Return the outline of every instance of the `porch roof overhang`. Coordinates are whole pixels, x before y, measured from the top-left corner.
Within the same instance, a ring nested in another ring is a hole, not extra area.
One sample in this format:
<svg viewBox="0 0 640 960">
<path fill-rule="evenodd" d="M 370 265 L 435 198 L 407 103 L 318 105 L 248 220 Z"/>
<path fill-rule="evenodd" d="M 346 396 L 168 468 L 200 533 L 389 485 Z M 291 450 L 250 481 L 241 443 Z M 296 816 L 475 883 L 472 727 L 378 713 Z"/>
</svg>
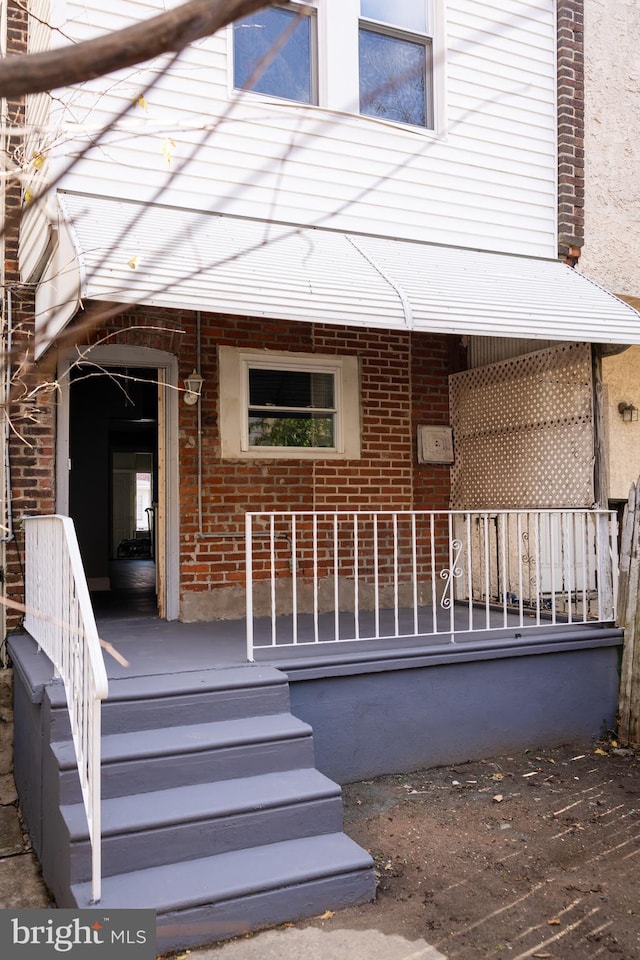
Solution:
<svg viewBox="0 0 640 960">
<path fill-rule="evenodd" d="M 36 304 L 38 356 L 59 335 L 85 299 L 247 316 L 464 335 L 640 345 L 640 312 L 570 267 L 557 261 L 280 224 L 66 192 L 59 194 L 60 218 L 57 247 L 39 285 Z"/>
</svg>

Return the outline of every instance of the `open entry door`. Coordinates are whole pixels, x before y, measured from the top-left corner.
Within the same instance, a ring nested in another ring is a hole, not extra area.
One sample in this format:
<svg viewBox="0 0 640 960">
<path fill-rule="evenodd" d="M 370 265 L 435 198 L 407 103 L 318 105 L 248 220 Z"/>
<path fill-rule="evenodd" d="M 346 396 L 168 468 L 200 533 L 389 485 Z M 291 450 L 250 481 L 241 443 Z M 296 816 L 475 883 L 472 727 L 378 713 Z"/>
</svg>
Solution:
<svg viewBox="0 0 640 960">
<path fill-rule="evenodd" d="M 59 420 L 58 455 L 58 511 L 73 519 L 89 586 L 97 613 L 104 611 L 121 617 L 129 610 L 176 620 L 178 615 L 177 536 L 177 471 L 175 434 L 177 426 L 176 391 L 172 388 L 177 377 L 177 363 L 156 350 L 118 348 L 97 348 L 89 354 L 90 362 L 72 363 L 66 375 Z M 141 591 L 146 591 L 144 604 L 140 599 Z"/>
</svg>

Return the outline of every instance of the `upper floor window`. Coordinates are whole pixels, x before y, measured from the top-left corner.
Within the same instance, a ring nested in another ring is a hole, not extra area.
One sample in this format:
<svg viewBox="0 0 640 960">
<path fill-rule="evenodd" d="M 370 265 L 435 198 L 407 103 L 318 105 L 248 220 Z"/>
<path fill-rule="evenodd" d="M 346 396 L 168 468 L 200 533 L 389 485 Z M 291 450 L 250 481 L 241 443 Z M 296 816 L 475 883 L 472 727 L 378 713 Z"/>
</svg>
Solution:
<svg viewBox="0 0 640 960">
<path fill-rule="evenodd" d="M 435 128 L 433 47 L 435 35 L 435 0 L 327 0 L 319 4 L 310 0 L 285 8 L 274 4 L 233 24 L 233 81 L 235 87 L 300 103 L 314 104 L 431 130 Z"/>
<path fill-rule="evenodd" d="M 367 115 L 423 127 L 432 127 L 432 42 L 428 32 L 426 0 L 404 0 L 403 4 L 390 0 L 360 0 L 359 53 L 360 112 Z"/>
<path fill-rule="evenodd" d="M 301 6 L 299 12 L 274 6 L 263 9 L 234 23 L 233 28 L 234 60 L 234 87 L 305 103 L 317 103 L 316 58 L 316 26 L 315 9 Z"/>
</svg>

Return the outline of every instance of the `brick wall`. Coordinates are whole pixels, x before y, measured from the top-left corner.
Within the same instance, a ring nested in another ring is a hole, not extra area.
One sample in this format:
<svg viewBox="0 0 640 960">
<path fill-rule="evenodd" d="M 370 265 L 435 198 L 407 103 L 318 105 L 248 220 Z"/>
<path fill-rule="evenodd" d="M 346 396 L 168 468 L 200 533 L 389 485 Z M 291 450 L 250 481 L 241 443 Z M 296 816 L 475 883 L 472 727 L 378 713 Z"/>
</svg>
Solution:
<svg viewBox="0 0 640 960">
<path fill-rule="evenodd" d="M 558 0 L 557 9 L 558 39 L 558 252 L 560 257 L 575 263 L 584 240 L 584 0 Z"/>
<path fill-rule="evenodd" d="M 10 601 L 23 602 L 24 541 L 22 519 L 28 515 L 53 513 L 55 509 L 54 488 L 55 462 L 55 433 L 56 393 L 53 368 L 50 362 L 35 370 L 30 360 L 29 346 L 31 342 L 30 333 L 34 306 L 31 291 L 17 285 L 11 291 L 11 318 L 13 329 L 13 348 L 10 355 L 11 371 L 11 399 L 9 407 L 10 428 L 9 437 L 11 496 L 10 511 L 13 536 L 6 547 L 7 597 Z M 9 626 L 14 625 L 20 617 L 11 613 L 8 619 Z"/>
<path fill-rule="evenodd" d="M 34 511 L 53 511 L 53 410 L 50 393 L 43 381 L 48 379 L 46 366 L 37 374 L 30 362 L 30 346 L 32 341 L 33 291 L 21 285 L 18 270 L 18 228 L 22 204 L 22 188 L 18 177 L 6 180 L 4 223 L 4 303 L 5 333 L 10 328 L 11 353 L 7 354 L 8 335 L 3 345 L 11 377 L 10 402 L 7 413 L 10 425 L 11 485 L 12 494 L 6 521 L 15 536 L 6 545 L 7 600 L 21 603 L 23 599 L 23 541 L 21 517 Z M 27 49 L 27 18 L 26 5 L 18 0 L 9 0 L 7 46 L 9 54 L 20 54 Z M 24 123 L 24 106 L 22 101 L 8 101 L 7 106 L 7 122 L 10 130 L 19 131 Z M 20 135 L 10 135 L 7 142 L 7 159 L 10 167 L 21 163 L 22 143 Z M 9 610 L 6 624 L 11 628 L 19 621 L 19 613 Z"/>
<path fill-rule="evenodd" d="M 202 529 L 199 531 L 197 407 L 179 403 L 180 565 L 182 603 L 210 591 L 213 583 L 220 589 L 244 583 L 244 514 L 248 510 L 401 509 L 447 508 L 449 496 L 449 467 L 417 464 L 415 430 L 419 423 L 449 423 L 448 396 L 449 343 L 445 336 L 300 323 L 220 317 L 204 314 L 201 318 L 201 372 L 205 382 L 201 401 Z M 219 431 L 217 345 L 357 356 L 360 361 L 361 383 L 362 454 L 360 460 L 222 460 Z M 177 354 L 181 382 L 197 364 L 196 322 L 193 314 L 139 308 L 125 311 L 93 335 L 78 331 L 84 321 L 80 317 L 74 334 L 88 342 L 145 346 Z M 52 509 L 50 487 L 41 474 L 53 475 L 52 447 L 49 442 L 17 452 L 16 463 L 25 462 L 24 507 L 27 503 L 26 481 L 30 463 L 36 462 L 35 501 L 28 500 L 29 508 L 41 513 Z M 51 407 L 47 424 L 52 425 L 53 397 L 45 395 L 43 402 Z M 43 431 L 45 421 L 32 429 Z"/>
</svg>

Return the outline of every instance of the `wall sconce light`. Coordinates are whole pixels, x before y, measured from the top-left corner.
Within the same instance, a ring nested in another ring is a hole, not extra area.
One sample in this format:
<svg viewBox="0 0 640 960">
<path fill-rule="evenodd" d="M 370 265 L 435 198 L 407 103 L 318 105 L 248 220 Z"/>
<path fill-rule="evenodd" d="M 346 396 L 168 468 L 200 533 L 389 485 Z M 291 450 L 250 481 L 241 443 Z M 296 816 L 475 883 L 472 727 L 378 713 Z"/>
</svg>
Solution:
<svg viewBox="0 0 640 960">
<path fill-rule="evenodd" d="M 623 422 L 628 423 L 638 421 L 638 408 L 631 403 L 621 402 L 618 405 L 618 411 L 622 418 Z"/>
<path fill-rule="evenodd" d="M 203 384 L 203 377 L 194 369 L 190 376 L 184 380 L 185 389 L 184 398 L 184 402 L 188 405 L 195 405 L 200 398 Z"/>
</svg>

